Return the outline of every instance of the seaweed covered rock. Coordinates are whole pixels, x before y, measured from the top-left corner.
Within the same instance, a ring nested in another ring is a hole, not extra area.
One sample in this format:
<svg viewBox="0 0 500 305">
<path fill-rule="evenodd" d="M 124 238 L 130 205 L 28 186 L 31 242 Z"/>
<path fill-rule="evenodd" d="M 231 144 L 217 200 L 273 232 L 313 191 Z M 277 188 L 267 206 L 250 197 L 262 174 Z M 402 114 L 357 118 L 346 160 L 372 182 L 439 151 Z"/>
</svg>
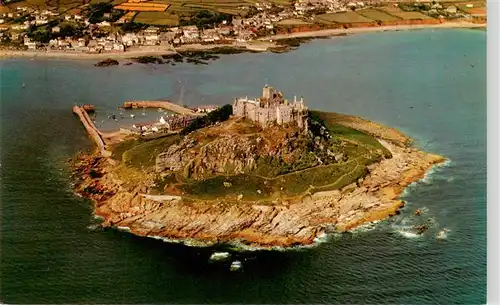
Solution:
<svg viewBox="0 0 500 305">
<path fill-rule="evenodd" d="M 111 59 L 104 59 L 95 64 L 94 66 L 99 67 L 106 67 L 110 66 L 119 65 L 119 62 L 117 60 Z"/>
</svg>

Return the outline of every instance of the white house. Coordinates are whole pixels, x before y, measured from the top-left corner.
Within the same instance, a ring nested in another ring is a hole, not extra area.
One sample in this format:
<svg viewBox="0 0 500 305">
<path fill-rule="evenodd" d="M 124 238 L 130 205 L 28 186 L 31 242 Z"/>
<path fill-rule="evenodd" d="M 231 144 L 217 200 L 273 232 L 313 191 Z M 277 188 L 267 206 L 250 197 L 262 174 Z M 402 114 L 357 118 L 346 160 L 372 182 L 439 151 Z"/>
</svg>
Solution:
<svg viewBox="0 0 500 305">
<path fill-rule="evenodd" d="M 108 41 L 104 43 L 104 49 L 105 51 L 109 51 L 113 50 L 114 44 L 111 42 Z"/>
<path fill-rule="evenodd" d="M 115 43 L 113 45 L 113 49 L 120 52 L 124 52 L 125 50 L 125 48 L 123 44 Z"/>
<path fill-rule="evenodd" d="M 133 46 L 131 45 L 137 44 L 139 43 L 139 39 L 135 33 L 127 33 L 121 37 L 123 43 L 128 46 Z"/>
</svg>

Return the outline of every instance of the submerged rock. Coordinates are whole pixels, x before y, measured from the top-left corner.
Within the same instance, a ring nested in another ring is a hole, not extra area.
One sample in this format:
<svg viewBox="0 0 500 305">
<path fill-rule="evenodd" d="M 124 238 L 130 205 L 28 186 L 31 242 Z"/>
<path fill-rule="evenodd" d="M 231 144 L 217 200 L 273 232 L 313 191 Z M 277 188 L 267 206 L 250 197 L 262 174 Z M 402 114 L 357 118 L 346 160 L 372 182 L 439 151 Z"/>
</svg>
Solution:
<svg viewBox="0 0 500 305">
<path fill-rule="evenodd" d="M 420 235 L 424 233 L 428 228 L 427 225 L 421 225 L 416 227 L 415 226 L 416 233 Z"/>
</svg>

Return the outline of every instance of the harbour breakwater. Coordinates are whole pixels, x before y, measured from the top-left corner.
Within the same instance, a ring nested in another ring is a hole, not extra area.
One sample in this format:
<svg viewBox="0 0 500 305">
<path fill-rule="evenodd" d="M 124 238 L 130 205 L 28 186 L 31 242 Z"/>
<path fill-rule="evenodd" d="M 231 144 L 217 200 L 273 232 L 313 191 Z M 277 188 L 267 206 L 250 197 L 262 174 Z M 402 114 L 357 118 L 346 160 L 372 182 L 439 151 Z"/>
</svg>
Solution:
<svg viewBox="0 0 500 305">
<path fill-rule="evenodd" d="M 184 115 L 200 115 L 193 110 L 171 102 L 164 100 L 152 100 L 148 101 L 128 101 L 124 103 L 123 108 L 125 109 L 148 108 L 161 108 L 166 109 L 173 112 Z"/>
<path fill-rule="evenodd" d="M 100 133 L 95 125 L 92 121 L 87 112 L 86 109 L 94 109 L 88 105 L 84 106 L 76 106 L 76 104 L 73 108 L 73 113 L 77 115 L 84 126 L 89 135 L 96 144 L 102 156 L 106 157 L 110 157 L 112 153 L 106 149 L 106 145 L 100 134 Z"/>
</svg>

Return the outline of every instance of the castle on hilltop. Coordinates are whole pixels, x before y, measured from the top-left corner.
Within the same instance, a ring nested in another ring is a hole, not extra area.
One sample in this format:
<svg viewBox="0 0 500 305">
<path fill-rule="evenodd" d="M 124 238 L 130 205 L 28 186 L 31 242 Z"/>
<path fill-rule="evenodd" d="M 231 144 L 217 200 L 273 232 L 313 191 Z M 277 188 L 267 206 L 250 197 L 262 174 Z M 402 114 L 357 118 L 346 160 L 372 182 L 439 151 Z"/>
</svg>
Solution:
<svg viewBox="0 0 500 305">
<path fill-rule="evenodd" d="M 266 127 L 274 123 L 281 125 L 287 123 L 295 122 L 301 129 L 308 129 L 307 117 L 308 113 L 308 109 L 304 104 L 302 96 L 299 101 L 295 96 L 294 101 L 291 103 L 283 97 L 283 93 L 267 85 L 263 89 L 262 97 L 255 99 L 248 99 L 248 97 L 235 99 L 232 104 L 234 116 L 247 118 L 255 122 L 259 123 L 262 127 Z"/>
</svg>

